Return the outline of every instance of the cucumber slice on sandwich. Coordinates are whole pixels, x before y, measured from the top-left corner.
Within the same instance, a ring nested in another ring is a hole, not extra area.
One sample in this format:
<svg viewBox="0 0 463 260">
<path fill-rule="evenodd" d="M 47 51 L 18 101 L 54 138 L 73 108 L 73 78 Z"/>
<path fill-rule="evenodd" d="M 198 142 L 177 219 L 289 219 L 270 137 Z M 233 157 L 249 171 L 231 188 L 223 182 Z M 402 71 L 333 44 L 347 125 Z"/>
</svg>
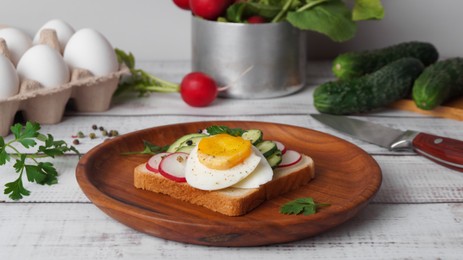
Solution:
<svg viewBox="0 0 463 260">
<path fill-rule="evenodd" d="M 252 144 L 255 145 L 259 143 L 263 140 L 263 133 L 261 130 L 255 129 L 251 129 L 246 131 L 240 136 L 244 139 L 251 141 Z"/>
</svg>

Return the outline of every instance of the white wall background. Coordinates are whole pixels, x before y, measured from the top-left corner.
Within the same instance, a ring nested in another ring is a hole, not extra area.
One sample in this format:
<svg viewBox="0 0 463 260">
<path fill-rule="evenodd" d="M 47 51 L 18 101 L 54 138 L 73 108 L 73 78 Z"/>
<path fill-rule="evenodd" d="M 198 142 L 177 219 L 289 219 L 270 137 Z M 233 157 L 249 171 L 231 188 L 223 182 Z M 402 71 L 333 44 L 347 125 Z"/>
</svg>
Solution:
<svg viewBox="0 0 463 260">
<path fill-rule="evenodd" d="M 0 17 L 0 24 L 4 24 L 22 29 L 32 35 L 47 21 L 56 18 L 65 20 L 77 29 L 88 27 L 95 28 L 104 34 L 111 42 L 116 47 L 133 52 L 138 60 L 183 60 L 190 59 L 191 48 L 190 43 L 190 14 L 177 8 L 170 0 L 62 0 L 1 0 Z M 359 29 L 356 38 L 344 43 L 334 43 L 325 37 L 314 33 L 309 33 L 309 59 L 315 59 L 330 58 L 343 51 L 377 48 L 404 41 L 417 40 L 432 42 L 439 50 L 441 57 L 463 56 L 463 0 L 382 0 L 386 10 L 386 16 L 384 20 L 363 22 L 359 24 Z"/>
</svg>

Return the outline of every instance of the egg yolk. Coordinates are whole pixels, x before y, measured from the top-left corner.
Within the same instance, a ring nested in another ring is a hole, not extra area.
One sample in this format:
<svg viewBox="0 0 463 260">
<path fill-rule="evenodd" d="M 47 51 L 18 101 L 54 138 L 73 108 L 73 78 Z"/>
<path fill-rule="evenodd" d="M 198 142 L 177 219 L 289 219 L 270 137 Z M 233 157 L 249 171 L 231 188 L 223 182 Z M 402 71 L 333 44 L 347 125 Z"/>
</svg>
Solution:
<svg viewBox="0 0 463 260">
<path fill-rule="evenodd" d="M 213 136 L 201 139 L 198 145 L 198 159 L 202 164 L 211 169 L 222 170 L 229 169 L 242 162 L 252 154 L 252 146 L 251 142 L 240 137 L 236 137 L 226 134 L 218 134 Z"/>
</svg>

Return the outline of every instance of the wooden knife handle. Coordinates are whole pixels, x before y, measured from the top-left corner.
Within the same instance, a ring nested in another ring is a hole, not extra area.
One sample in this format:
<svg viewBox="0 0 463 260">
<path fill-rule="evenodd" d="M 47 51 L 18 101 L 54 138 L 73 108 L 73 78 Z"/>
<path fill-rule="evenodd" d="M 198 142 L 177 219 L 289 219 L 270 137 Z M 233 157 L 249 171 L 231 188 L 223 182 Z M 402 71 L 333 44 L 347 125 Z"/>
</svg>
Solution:
<svg viewBox="0 0 463 260">
<path fill-rule="evenodd" d="M 419 133 L 414 139 L 412 143 L 415 151 L 420 154 L 440 164 L 452 169 L 463 172 L 463 141 L 458 140 L 424 133 Z"/>
</svg>

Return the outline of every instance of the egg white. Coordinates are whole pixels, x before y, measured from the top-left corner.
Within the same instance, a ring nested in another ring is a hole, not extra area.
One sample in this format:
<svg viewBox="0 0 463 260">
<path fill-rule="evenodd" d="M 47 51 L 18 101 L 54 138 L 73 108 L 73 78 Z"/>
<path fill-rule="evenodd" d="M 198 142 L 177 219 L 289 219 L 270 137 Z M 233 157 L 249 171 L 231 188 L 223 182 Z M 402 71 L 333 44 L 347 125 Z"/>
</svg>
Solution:
<svg viewBox="0 0 463 260">
<path fill-rule="evenodd" d="M 233 187 L 240 188 L 258 188 L 259 186 L 272 180 L 273 176 L 273 170 L 265 157 L 257 148 L 253 147 L 254 153 L 261 157 L 261 159 L 258 165 L 250 175 L 239 182 L 233 185 Z"/>
<path fill-rule="evenodd" d="M 201 163 L 198 158 L 198 147 L 196 145 L 190 153 L 187 160 L 185 170 L 185 177 L 188 184 L 193 187 L 203 190 L 217 190 L 232 186 L 249 176 L 258 166 L 262 158 L 255 153 L 256 148 L 253 147 L 253 153 L 241 163 L 229 169 L 221 170 L 210 169 Z"/>
</svg>

